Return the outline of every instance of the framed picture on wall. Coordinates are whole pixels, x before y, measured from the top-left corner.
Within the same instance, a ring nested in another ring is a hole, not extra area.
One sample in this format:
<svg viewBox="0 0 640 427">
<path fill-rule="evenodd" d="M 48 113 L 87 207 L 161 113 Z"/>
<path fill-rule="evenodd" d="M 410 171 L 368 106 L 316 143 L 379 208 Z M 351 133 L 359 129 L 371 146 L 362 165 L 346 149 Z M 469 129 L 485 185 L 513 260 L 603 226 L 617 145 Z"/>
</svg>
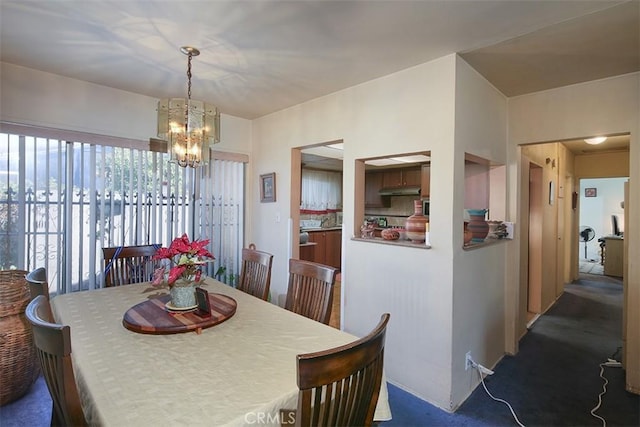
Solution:
<svg viewBox="0 0 640 427">
<path fill-rule="evenodd" d="M 260 175 L 260 201 L 264 203 L 267 202 L 276 202 L 276 181 L 275 172 L 271 173 L 265 174 Z"/>
<path fill-rule="evenodd" d="M 585 188 L 585 197 L 597 197 L 597 189 L 595 188 Z"/>
</svg>

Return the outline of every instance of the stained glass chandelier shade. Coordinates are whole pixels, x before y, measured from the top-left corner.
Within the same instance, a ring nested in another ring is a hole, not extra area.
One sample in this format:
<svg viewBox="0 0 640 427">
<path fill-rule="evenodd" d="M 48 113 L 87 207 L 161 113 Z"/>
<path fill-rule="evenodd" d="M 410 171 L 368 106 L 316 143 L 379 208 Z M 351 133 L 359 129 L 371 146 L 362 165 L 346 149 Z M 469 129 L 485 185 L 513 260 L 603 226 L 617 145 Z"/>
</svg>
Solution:
<svg viewBox="0 0 640 427">
<path fill-rule="evenodd" d="M 183 167 L 196 167 L 208 164 L 210 155 L 210 146 L 219 142 L 220 122 L 219 110 L 214 105 L 191 99 L 191 61 L 193 56 L 198 56 L 200 52 L 194 47 L 182 47 L 181 52 L 188 56 L 187 78 L 188 82 L 187 98 L 175 98 L 161 99 L 158 103 L 157 111 L 158 115 L 158 137 L 168 142 L 168 152 L 170 156 L 170 161 L 178 164 Z"/>
</svg>

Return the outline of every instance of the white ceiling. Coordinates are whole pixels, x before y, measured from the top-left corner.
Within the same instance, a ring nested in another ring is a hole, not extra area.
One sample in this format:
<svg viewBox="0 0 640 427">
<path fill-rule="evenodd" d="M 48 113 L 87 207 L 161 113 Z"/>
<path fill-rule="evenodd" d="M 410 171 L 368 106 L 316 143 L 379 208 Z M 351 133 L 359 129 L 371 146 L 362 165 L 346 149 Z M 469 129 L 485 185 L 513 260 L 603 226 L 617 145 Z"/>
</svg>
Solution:
<svg viewBox="0 0 640 427">
<path fill-rule="evenodd" d="M 272 0 L 128 0 L 124 1 L 50 0 L 0 0 L 0 61 L 11 63 L 157 98 L 186 97 L 186 57 L 178 49 L 186 44 L 200 49 L 201 55 L 193 59 L 192 98 L 216 104 L 223 114 L 252 119 L 456 52 L 507 96 L 511 96 L 640 71 L 640 0 L 625 1 L 601 0 L 497 0 L 468 1 L 456 0 L 359 0 L 346 1 L 318 0 L 294 1 Z M 303 157 L 308 166 L 341 169 L 340 155 L 309 151 Z M 579 141 L 565 144 L 578 150 L 605 150 L 607 145 L 590 147 Z"/>
<path fill-rule="evenodd" d="M 598 145 L 591 145 L 585 142 L 584 138 L 568 140 L 539 142 L 538 144 L 554 143 L 561 143 L 570 151 L 577 155 L 586 155 L 595 153 L 629 151 L 630 138 L 630 134 L 621 134 L 619 135 L 611 135 L 602 143 Z M 302 162 L 304 167 L 311 168 L 338 171 L 343 170 L 343 151 L 325 146 L 316 146 L 318 147 L 305 148 L 302 153 Z M 422 158 L 420 159 L 414 159 L 415 163 L 425 163 L 430 158 Z M 380 165 L 386 167 L 397 162 L 390 161 Z M 376 167 L 366 164 L 367 169 L 375 169 Z"/>
<path fill-rule="evenodd" d="M 185 44 L 197 47 L 203 53 L 193 61 L 193 98 L 217 104 L 222 113 L 251 119 L 443 56 L 457 52 L 508 96 L 638 71 L 640 62 L 639 1 L 554 0 L 446 1 L 342 1 L 218 0 L 214 1 L 154 0 L 102 1 L 0 0 L 0 60 L 157 98 L 186 96 L 186 58 L 178 49 Z"/>
</svg>

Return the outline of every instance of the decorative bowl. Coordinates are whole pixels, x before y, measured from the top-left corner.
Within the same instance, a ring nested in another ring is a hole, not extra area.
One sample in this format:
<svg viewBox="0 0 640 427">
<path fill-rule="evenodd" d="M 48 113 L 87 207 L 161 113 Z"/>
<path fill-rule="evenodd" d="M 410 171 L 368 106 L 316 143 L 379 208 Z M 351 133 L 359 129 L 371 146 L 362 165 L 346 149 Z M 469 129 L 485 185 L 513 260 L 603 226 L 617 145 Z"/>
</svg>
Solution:
<svg viewBox="0 0 640 427">
<path fill-rule="evenodd" d="M 381 231 L 381 235 L 384 240 L 398 240 L 400 236 L 400 234 L 398 230 L 394 229 L 384 229 Z"/>
</svg>

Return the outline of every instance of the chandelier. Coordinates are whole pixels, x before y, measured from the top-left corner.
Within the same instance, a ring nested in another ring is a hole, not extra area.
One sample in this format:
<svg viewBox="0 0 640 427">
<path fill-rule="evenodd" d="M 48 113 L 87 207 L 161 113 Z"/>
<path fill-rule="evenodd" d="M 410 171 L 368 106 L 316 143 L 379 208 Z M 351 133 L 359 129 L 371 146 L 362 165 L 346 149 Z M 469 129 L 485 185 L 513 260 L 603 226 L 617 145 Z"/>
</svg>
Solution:
<svg viewBox="0 0 640 427">
<path fill-rule="evenodd" d="M 220 116 L 217 108 L 213 105 L 191 99 L 191 65 L 192 57 L 200 54 L 199 49 L 187 46 L 179 48 L 181 52 L 188 56 L 187 77 L 188 81 L 187 92 L 187 98 L 175 98 L 161 99 L 158 103 L 157 111 L 158 115 L 158 137 L 168 142 L 168 152 L 170 156 L 170 162 L 174 162 L 183 167 L 196 167 L 207 164 L 210 156 L 209 146 L 219 142 L 219 130 Z"/>
</svg>

